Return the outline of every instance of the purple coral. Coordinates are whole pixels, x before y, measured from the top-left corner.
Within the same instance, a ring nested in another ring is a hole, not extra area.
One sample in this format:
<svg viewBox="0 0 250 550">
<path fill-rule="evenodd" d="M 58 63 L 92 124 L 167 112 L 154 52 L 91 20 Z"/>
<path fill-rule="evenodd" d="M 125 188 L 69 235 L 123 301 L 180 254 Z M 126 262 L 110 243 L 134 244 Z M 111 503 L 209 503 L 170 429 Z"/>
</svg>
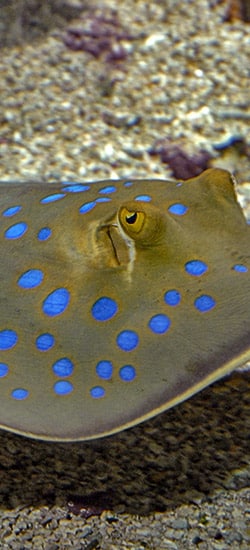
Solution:
<svg viewBox="0 0 250 550">
<path fill-rule="evenodd" d="M 171 143 L 170 140 L 162 139 L 156 142 L 148 152 L 151 155 L 159 155 L 162 162 L 168 164 L 172 171 L 175 178 L 180 179 L 188 179 L 199 174 L 208 167 L 208 163 L 212 156 L 206 151 L 202 150 L 198 153 L 190 156 L 179 145 Z"/>
<path fill-rule="evenodd" d="M 116 14 L 112 14 L 112 16 L 108 18 L 101 15 L 95 15 L 84 20 L 84 26 L 77 28 L 69 28 L 64 38 L 64 42 L 67 47 L 73 50 L 77 51 L 81 50 L 89 53 L 98 59 L 105 51 L 106 55 L 105 60 L 109 62 L 114 62 L 124 60 L 127 56 L 127 50 L 119 43 L 123 40 L 132 40 L 135 38 L 123 29 L 118 19 Z"/>
</svg>

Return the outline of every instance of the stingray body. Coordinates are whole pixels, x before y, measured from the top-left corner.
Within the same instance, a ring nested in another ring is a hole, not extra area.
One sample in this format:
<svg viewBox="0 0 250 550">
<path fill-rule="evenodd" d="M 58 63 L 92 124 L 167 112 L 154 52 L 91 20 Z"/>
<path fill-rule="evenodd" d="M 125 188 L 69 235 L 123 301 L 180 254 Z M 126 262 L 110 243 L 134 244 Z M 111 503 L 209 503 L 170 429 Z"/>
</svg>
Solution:
<svg viewBox="0 0 250 550">
<path fill-rule="evenodd" d="M 224 170 L 212 169 L 186 182 L 151 180 L 105 181 L 81 184 L 71 183 L 54 184 L 4 183 L 0 185 L 1 244 L 0 293 L 0 423 L 2 428 L 36 438 L 61 441 L 90 439 L 110 434 L 138 423 L 180 402 L 250 359 L 250 229 L 236 200 L 231 175 Z"/>
</svg>

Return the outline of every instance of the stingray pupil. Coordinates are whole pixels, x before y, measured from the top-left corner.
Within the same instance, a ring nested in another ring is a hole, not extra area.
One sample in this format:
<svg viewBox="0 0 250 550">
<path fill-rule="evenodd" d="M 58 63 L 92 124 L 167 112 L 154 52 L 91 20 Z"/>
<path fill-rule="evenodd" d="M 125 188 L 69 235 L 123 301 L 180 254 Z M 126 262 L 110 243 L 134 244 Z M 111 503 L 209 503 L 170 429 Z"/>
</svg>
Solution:
<svg viewBox="0 0 250 550">
<path fill-rule="evenodd" d="M 128 224 L 134 224 L 136 222 L 137 218 L 137 214 L 136 212 L 130 216 L 126 216 L 126 220 Z"/>
</svg>

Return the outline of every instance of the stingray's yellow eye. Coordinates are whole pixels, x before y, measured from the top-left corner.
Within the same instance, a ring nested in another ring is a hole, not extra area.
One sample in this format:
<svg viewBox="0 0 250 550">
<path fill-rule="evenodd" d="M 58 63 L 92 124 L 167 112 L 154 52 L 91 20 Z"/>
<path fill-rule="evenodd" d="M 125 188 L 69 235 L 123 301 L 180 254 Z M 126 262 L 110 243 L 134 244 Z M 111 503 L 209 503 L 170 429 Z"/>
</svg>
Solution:
<svg viewBox="0 0 250 550">
<path fill-rule="evenodd" d="M 125 207 L 121 209 L 120 214 L 120 219 L 123 227 L 128 233 L 129 234 L 134 235 L 132 234 L 137 234 L 142 230 L 144 223 L 145 219 L 145 215 L 143 212 L 137 211 L 131 211 Z"/>
<path fill-rule="evenodd" d="M 139 215 L 135 212 L 136 213 L 131 213 L 131 215 L 126 216 L 126 222 L 129 224 L 135 224 L 138 216 Z"/>
<path fill-rule="evenodd" d="M 134 201 L 132 201 L 120 207 L 118 215 L 118 219 L 123 230 L 126 234 L 136 242 L 139 247 L 147 247 L 157 245 L 165 232 L 165 226 L 162 214 L 159 209 L 151 205 Z"/>
</svg>

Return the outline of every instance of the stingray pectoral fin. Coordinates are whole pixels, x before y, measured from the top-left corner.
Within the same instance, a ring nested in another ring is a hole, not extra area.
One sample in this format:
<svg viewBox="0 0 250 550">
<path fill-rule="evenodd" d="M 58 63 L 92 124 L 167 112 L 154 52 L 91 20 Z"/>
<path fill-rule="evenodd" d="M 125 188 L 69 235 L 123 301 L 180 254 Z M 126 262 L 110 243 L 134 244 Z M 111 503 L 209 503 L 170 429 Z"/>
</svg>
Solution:
<svg viewBox="0 0 250 550">
<path fill-rule="evenodd" d="M 131 427 L 137 425 L 158 415 L 183 402 L 232 372 L 239 367 L 246 364 L 250 359 L 250 353 L 248 348 L 240 357 L 233 359 L 213 372 L 203 379 L 198 382 L 193 386 L 188 387 L 184 389 L 183 379 L 180 380 L 179 389 L 180 393 L 178 393 L 178 387 L 176 388 L 177 393 L 161 404 L 162 397 L 155 400 L 155 403 L 150 403 L 152 407 L 148 413 L 143 413 L 146 407 L 145 403 L 141 406 L 141 415 L 138 410 L 138 416 L 130 419 L 125 423 L 122 423 L 112 427 L 106 431 L 97 436 L 92 436 L 91 439 L 95 439 L 97 437 L 101 437 L 108 436 Z M 166 388 L 166 395 L 169 394 L 169 388 Z M 163 393 L 163 402 L 164 400 L 164 390 Z M 147 407 L 148 405 L 150 401 L 147 401 Z M 78 439 L 77 434 L 75 439 Z M 163 383 L 162 388 L 163 390 L 164 385 Z M 80 435 L 79 439 L 82 439 Z"/>
<path fill-rule="evenodd" d="M 208 363 L 200 364 L 194 368 L 194 364 L 189 364 L 180 369 L 175 366 L 175 374 L 169 374 L 167 366 L 165 369 L 152 366 L 152 375 L 140 376 L 139 368 L 135 378 L 130 365 L 121 367 L 121 386 L 116 389 L 110 384 L 100 384 L 92 386 L 92 393 L 84 394 L 81 380 L 76 378 L 74 387 L 70 382 L 62 381 L 60 392 L 56 395 L 51 392 L 42 397 L 39 389 L 31 391 L 28 396 L 22 395 L 19 388 L 19 398 L 15 399 L 15 403 L 6 403 L 6 423 L 1 423 L 1 428 L 34 438 L 55 441 L 73 441 L 88 440 L 107 436 L 128 428 L 146 420 L 182 402 L 245 362 L 250 359 L 249 349 L 246 349 L 240 354 L 218 367 L 216 357 L 214 363 L 211 357 Z M 173 384 L 167 383 L 168 378 L 173 380 Z"/>
<path fill-rule="evenodd" d="M 217 168 L 210 168 L 203 172 L 198 176 L 186 181 L 190 184 L 196 183 L 200 183 L 205 191 L 209 191 L 210 197 L 213 193 L 219 203 L 222 197 L 231 197 L 236 202 L 236 195 L 234 187 L 234 178 L 231 173 L 226 170 Z"/>
</svg>

